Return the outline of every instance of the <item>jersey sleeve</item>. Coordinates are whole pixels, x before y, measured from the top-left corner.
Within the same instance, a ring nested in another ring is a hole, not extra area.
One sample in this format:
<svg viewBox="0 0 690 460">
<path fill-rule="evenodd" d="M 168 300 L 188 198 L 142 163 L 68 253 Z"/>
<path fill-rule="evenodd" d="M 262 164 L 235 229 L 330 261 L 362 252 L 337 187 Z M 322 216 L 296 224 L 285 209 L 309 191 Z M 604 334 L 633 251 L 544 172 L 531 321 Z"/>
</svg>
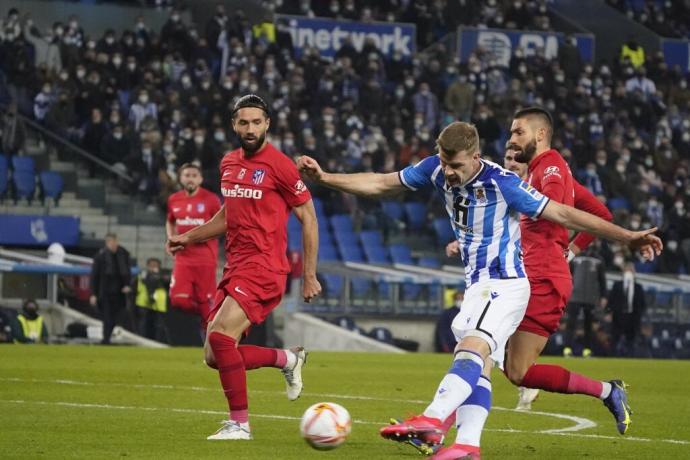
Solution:
<svg viewBox="0 0 690 460">
<path fill-rule="evenodd" d="M 437 155 L 426 158 L 413 166 L 409 166 L 398 172 L 400 182 L 409 189 L 414 191 L 432 185 L 432 177 L 437 167 L 441 166 Z"/>
<path fill-rule="evenodd" d="M 278 163 L 275 169 L 276 173 L 276 183 L 278 192 L 292 209 L 305 203 L 311 199 L 311 195 L 304 182 L 303 182 L 295 165 L 286 156 L 285 160 Z"/>
<path fill-rule="evenodd" d="M 494 179 L 509 208 L 524 214 L 527 216 L 535 219 L 539 217 L 548 203 L 550 198 L 544 195 L 526 182 L 521 180 L 517 175 L 511 172 L 503 172 Z"/>
<path fill-rule="evenodd" d="M 613 217 L 610 211 L 585 187 L 573 179 L 574 195 L 574 207 L 585 212 L 595 215 L 610 222 Z M 582 250 L 588 247 L 595 238 L 593 235 L 582 232 L 576 235 L 572 243 Z"/>
<path fill-rule="evenodd" d="M 563 203 L 565 198 L 565 190 L 566 190 L 564 174 L 567 174 L 564 170 L 565 166 L 554 162 L 555 163 L 539 166 L 543 168 L 541 172 L 541 193 L 558 202 Z"/>
</svg>

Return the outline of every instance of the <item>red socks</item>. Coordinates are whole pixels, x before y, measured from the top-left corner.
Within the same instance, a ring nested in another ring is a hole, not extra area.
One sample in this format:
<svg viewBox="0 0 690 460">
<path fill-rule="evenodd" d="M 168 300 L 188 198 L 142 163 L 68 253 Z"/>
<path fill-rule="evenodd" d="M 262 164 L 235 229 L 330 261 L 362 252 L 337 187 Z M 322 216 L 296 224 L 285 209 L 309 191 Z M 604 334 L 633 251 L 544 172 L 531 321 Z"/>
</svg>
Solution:
<svg viewBox="0 0 690 460">
<path fill-rule="evenodd" d="M 541 389 L 552 392 L 572 394 L 584 394 L 599 398 L 602 393 L 603 385 L 601 381 L 591 379 L 582 375 L 571 372 L 564 368 L 556 365 L 534 364 L 528 370 L 522 380 L 521 385 L 530 388 Z"/>
<path fill-rule="evenodd" d="M 244 364 L 246 370 L 250 370 L 265 367 L 272 367 L 283 368 L 287 361 L 286 353 L 284 350 L 248 345 L 240 345 L 238 349 L 242 357 Z"/>
<path fill-rule="evenodd" d="M 208 339 L 214 354 L 221 382 L 228 404 L 230 412 L 230 419 L 240 423 L 244 423 L 248 421 L 248 408 L 245 365 L 243 361 L 242 356 L 237 348 L 235 339 L 217 332 L 210 332 Z"/>
</svg>

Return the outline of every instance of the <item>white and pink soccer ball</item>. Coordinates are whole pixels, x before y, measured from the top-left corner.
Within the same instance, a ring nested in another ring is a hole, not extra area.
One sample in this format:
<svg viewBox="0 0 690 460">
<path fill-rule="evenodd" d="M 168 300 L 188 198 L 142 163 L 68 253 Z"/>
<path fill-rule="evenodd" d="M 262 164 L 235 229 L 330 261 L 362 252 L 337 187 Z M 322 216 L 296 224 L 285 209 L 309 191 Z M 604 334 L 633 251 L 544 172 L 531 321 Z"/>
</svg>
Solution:
<svg viewBox="0 0 690 460">
<path fill-rule="evenodd" d="M 312 447 L 319 450 L 331 450 L 342 444 L 350 433 L 351 429 L 351 420 L 350 415 L 346 409 L 338 404 L 327 402 L 323 402 L 312 405 L 307 409 L 302 417 L 300 425 L 300 429 L 302 436 L 307 442 Z"/>
</svg>

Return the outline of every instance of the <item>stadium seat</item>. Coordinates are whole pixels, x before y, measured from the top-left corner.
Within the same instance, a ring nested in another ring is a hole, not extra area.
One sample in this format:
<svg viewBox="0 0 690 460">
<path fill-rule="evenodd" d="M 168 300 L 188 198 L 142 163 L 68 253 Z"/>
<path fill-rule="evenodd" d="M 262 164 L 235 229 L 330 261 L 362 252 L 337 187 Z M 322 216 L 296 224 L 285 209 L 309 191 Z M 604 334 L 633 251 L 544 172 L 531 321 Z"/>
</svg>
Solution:
<svg viewBox="0 0 690 460">
<path fill-rule="evenodd" d="M 26 198 L 31 205 L 35 194 L 36 182 L 34 173 L 23 171 L 15 171 L 13 174 L 13 180 L 15 195 L 14 200 L 16 205 L 19 198 Z"/>
<path fill-rule="evenodd" d="M 302 251 L 302 231 L 288 231 L 288 249 L 291 251 Z"/>
<path fill-rule="evenodd" d="M 327 273 L 322 275 L 321 275 L 324 282 L 324 290 L 326 298 L 338 298 L 341 296 L 344 283 L 342 275 Z"/>
<path fill-rule="evenodd" d="M 389 344 L 393 344 L 393 335 L 391 331 L 387 328 L 378 326 L 371 329 L 368 336 L 378 341 Z"/>
<path fill-rule="evenodd" d="M 418 230 L 422 228 L 426 223 L 427 219 L 427 207 L 424 203 L 418 202 L 407 202 L 404 206 L 407 221 L 409 229 L 414 230 Z"/>
<path fill-rule="evenodd" d="M 374 230 L 370 230 L 366 231 L 359 232 L 359 238 L 363 246 L 371 245 L 375 245 L 379 246 L 383 245 L 383 238 L 381 232 Z"/>
<path fill-rule="evenodd" d="M 337 214 L 330 217 L 330 222 L 334 232 L 343 230 L 353 232 L 353 224 L 352 220 L 350 216 L 346 214 Z"/>
<path fill-rule="evenodd" d="M 357 235 L 353 232 L 346 230 L 334 230 L 333 235 L 334 239 L 338 245 L 358 245 L 359 243 Z"/>
<path fill-rule="evenodd" d="M 364 255 L 361 249 L 358 245 L 340 245 L 339 243 L 338 247 L 343 261 L 350 262 L 365 262 Z"/>
<path fill-rule="evenodd" d="M 422 290 L 422 286 L 418 284 L 410 283 L 404 283 L 402 286 L 402 296 L 404 300 L 416 300 L 420 294 Z"/>
<path fill-rule="evenodd" d="M 319 247 L 319 251 L 318 255 L 319 261 L 340 261 L 337 250 L 336 250 L 335 246 L 331 245 L 324 245 Z"/>
<path fill-rule="evenodd" d="M 402 221 L 404 216 L 404 211 L 403 207 L 401 203 L 397 201 L 383 201 L 381 204 L 383 212 L 386 216 L 392 219 Z"/>
<path fill-rule="evenodd" d="M 397 244 L 389 246 L 389 250 L 391 258 L 393 263 L 406 264 L 410 265 L 414 264 L 409 247 L 403 244 Z"/>
<path fill-rule="evenodd" d="M 363 245 L 364 253 L 368 262 L 371 263 L 382 264 L 386 264 L 390 263 L 389 257 L 387 252 L 384 246 L 380 245 Z"/>
<path fill-rule="evenodd" d="M 0 154 L 0 203 L 4 200 L 8 187 L 8 164 L 7 159 L 4 155 Z"/>
<path fill-rule="evenodd" d="M 444 246 L 456 238 L 453 230 L 447 217 L 441 217 L 434 219 L 432 225 L 437 236 L 437 241 Z"/>
<path fill-rule="evenodd" d="M 312 199 L 317 217 L 320 218 L 325 217 L 324 205 L 322 200 L 316 197 Z"/>
<path fill-rule="evenodd" d="M 607 206 L 611 211 L 615 211 L 621 209 L 630 211 L 630 204 L 627 199 L 622 197 L 616 198 L 611 198 L 606 202 Z"/>
<path fill-rule="evenodd" d="M 420 257 L 418 261 L 418 265 L 421 267 L 436 269 L 440 268 L 442 266 L 441 265 L 439 261 L 436 257 Z"/>
<path fill-rule="evenodd" d="M 12 158 L 12 169 L 16 172 L 25 172 L 35 174 L 35 163 L 33 158 L 28 156 L 24 156 L 14 155 Z"/>
<path fill-rule="evenodd" d="M 45 204 L 45 199 L 48 197 L 53 199 L 56 205 L 58 205 L 60 199 L 63 191 L 63 181 L 62 177 L 59 173 L 52 171 L 44 171 L 39 174 L 41 189 L 40 195 L 42 204 Z"/>
<path fill-rule="evenodd" d="M 354 277 L 350 279 L 351 283 L 352 291 L 353 296 L 358 297 L 363 297 L 368 294 L 371 288 L 371 282 L 368 278 Z"/>
</svg>

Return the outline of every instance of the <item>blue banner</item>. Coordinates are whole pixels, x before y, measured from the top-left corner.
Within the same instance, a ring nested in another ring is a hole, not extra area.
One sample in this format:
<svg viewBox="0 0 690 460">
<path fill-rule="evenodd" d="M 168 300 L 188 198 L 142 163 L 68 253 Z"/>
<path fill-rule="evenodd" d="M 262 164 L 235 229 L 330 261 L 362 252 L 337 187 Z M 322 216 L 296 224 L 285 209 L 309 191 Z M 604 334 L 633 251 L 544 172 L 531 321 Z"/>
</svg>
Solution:
<svg viewBox="0 0 690 460">
<path fill-rule="evenodd" d="M 679 66 L 682 72 L 686 74 L 690 72 L 690 41 L 686 40 L 670 39 L 661 39 L 661 46 L 665 61 L 669 69 Z"/>
<path fill-rule="evenodd" d="M 80 219 L 76 217 L 33 215 L 0 215 L 0 245 L 22 245 L 47 246 L 55 242 L 59 243 L 65 246 L 75 246 L 79 240 Z"/>
<path fill-rule="evenodd" d="M 499 66 L 508 67 L 511 57 L 515 50 L 521 48 L 526 56 L 534 55 L 538 48 L 543 48 L 546 58 L 552 58 L 557 57 L 560 44 L 565 40 L 565 34 L 553 32 L 523 31 L 496 29 L 462 28 L 458 29 L 458 53 L 461 62 L 467 62 L 471 54 L 480 47 L 490 55 L 489 60 L 495 60 Z M 579 52 L 584 62 L 594 62 L 595 44 L 594 36 L 590 34 L 572 34 L 576 39 Z"/>
<path fill-rule="evenodd" d="M 277 20 L 283 19 L 288 25 L 295 52 L 299 57 L 306 48 L 314 47 L 320 52 L 321 56 L 332 58 L 340 48 L 344 38 L 349 37 L 357 52 L 361 50 L 367 39 L 372 39 L 379 50 L 386 56 L 391 56 L 398 49 L 404 57 L 411 57 L 416 51 L 416 25 L 408 23 L 398 23 L 378 22 L 366 23 L 342 20 L 285 15 L 277 15 Z"/>
</svg>

